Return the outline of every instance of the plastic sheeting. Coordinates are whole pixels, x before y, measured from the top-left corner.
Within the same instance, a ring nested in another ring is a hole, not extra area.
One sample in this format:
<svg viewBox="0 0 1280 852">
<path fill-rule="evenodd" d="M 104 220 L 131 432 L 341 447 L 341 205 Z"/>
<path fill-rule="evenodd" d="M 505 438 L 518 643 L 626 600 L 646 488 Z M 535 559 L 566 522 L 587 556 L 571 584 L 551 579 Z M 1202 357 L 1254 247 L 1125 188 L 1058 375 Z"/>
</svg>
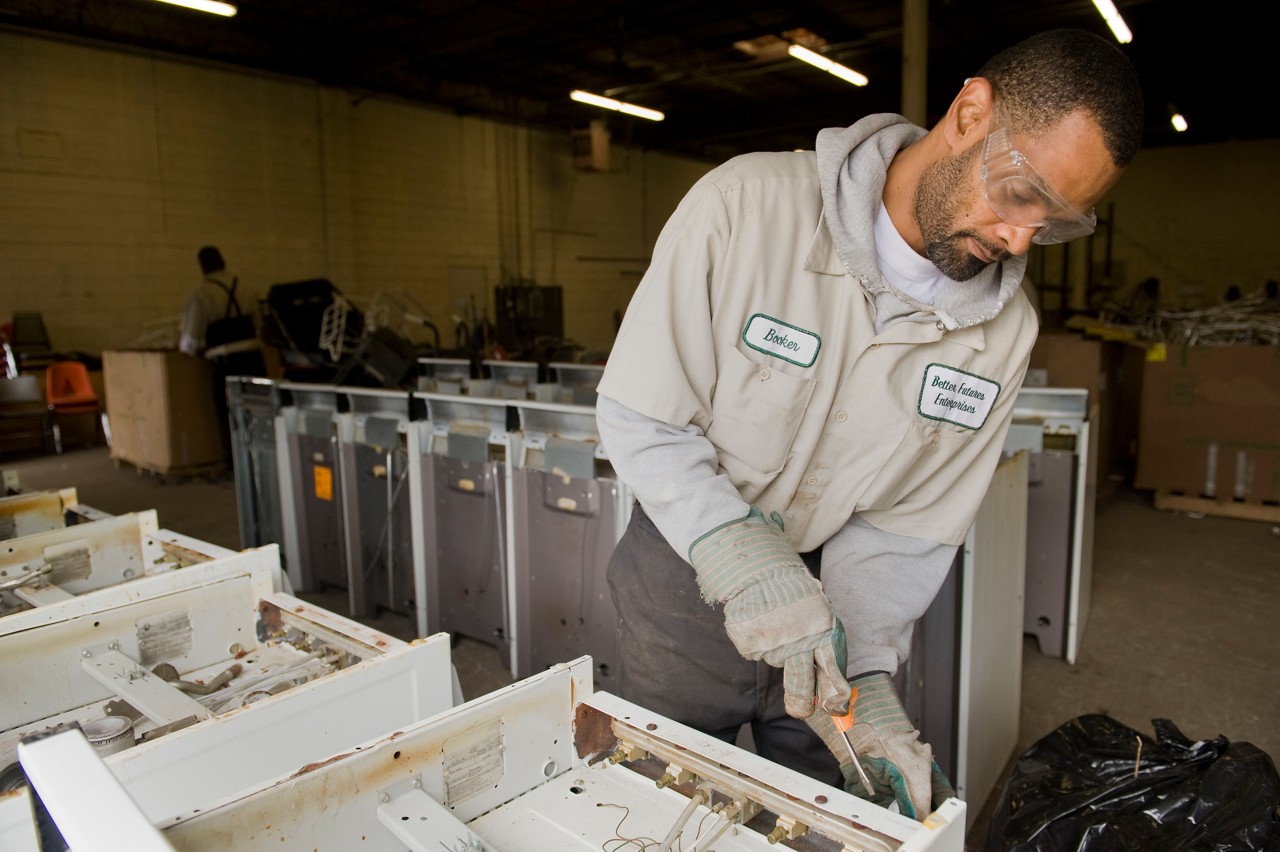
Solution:
<svg viewBox="0 0 1280 852">
<path fill-rule="evenodd" d="M 1273 759 L 1250 743 L 1229 743 L 1224 736 L 1192 743 L 1169 720 L 1154 719 L 1155 740 L 1102 715 L 1085 715 L 1070 721 L 1039 741 L 1018 759 L 994 815 L 984 850 L 1037 850 L 1093 852 L 1116 850 L 1197 850 L 1245 850 L 1280 851 L 1280 781 Z"/>
</svg>

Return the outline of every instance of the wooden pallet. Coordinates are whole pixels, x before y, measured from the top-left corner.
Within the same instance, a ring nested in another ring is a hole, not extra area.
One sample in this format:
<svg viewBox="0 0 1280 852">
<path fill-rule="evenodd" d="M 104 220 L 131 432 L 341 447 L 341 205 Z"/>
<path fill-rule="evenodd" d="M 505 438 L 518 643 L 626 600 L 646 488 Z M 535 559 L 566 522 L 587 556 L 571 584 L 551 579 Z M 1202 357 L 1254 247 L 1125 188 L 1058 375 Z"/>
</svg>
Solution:
<svg viewBox="0 0 1280 852">
<path fill-rule="evenodd" d="M 1191 496 L 1171 491 L 1155 491 L 1155 507 L 1161 510 L 1176 511 L 1274 523 L 1280 523 L 1280 505 L 1269 503 L 1256 503 Z"/>
<path fill-rule="evenodd" d="M 224 474 L 228 470 L 228 465 L 222 461 L 184 467 L 171 467 L 165 468 L 155 465 L 114 456 L 113 460 L 117 469 L 131 467 L 135 469 L 138 475 L 150 475 L 161 480 L 177 480 L 189 478 L 201 478 L 216 479 Z"/>
</svg>

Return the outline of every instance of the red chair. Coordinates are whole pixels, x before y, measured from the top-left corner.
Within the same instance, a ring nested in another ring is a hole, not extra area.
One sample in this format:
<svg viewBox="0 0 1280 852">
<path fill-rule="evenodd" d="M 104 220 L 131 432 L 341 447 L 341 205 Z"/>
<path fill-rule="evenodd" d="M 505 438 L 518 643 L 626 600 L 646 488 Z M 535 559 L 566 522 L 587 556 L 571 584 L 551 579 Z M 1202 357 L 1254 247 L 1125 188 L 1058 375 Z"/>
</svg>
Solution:
<svg viewBox="0 0 1280 852">
<path fill-rule="evenodd" d="M 109 422 L 90 380 L 86 365 L 77 361 L 57 361 L 46 367 L 46 399 L 50 412 L 55 418 L 65 415 L 95 414 L 94 439 L 96 443 L 99 424 L 105 439 L 110 444 Z M 54 432 L 56 451 L 62 453 L 61 434 L 55 420 Z"/>
</svg>

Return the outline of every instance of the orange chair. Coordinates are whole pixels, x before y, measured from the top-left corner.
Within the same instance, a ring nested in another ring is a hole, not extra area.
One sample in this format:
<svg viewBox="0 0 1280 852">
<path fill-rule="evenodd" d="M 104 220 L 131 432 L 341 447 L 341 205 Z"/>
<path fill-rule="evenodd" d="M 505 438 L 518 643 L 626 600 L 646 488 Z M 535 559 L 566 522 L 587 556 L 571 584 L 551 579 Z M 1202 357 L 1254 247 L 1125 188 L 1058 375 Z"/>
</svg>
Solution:
<svg viewBox="0 0 1280 852">
<path fill-rule="evenodd" d="M 64 415 L 92 414 L 96 416 L 95 427 L 95 442 L 97 438 L 97 430 L 99 423 L 104 437 L 110 445 L 109 423 L 95 391 L 92 386 L 86 366 L 79 361 L 57 361 L 46 367 L 46 399 L 50 412 L 55 418 Z M 61 434 L 55 420 L 54 432 L 56 451 L 62 453 Z"/>
</svg>

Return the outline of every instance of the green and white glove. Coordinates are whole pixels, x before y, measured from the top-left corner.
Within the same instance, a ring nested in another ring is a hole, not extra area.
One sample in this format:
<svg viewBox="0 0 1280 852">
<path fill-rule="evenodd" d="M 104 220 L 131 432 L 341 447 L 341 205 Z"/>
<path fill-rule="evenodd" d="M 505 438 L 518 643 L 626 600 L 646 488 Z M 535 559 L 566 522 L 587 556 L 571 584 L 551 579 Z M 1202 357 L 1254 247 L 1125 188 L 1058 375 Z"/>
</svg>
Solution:
<svg viewBox="0 0 1280 852">
<path fill-rule="evenodd" d="M 881 672 L 857 677 L 850 685 L 858 690 L 853 706 L 853 726 L 848 732 L 851 743 L 876 792 L 874 796 L 868 795 L 853 764 L 848 746 L 829 715 L 816 714 L 807 721 L 840 762 L 847 791 L 885 807 L 896 801 L 902 814 L 921 821 L 948 798 L 955 796 L 954 788 L 933 759 L 931 746 L 919 741 L 919 732 L 909 720 L 888 674 Z"/>
<path fill-rule="evenodd" d="M 724 604 L 726 632 L 738 651 L 747 659 L 763 661 L 784 670 L 784 695 L 786 712 L 797 719 L 811 716 L 818 705 L 824 713 L 845 714 L 849 694 L 844 672 L 846 656 L 845 633 L 819 583 L 804 564 L 790 540 L 785 534 L 781 517 L 775 513 L 768 519 L 754 505 L 746 517 L 709 531 L 691 544 L 689 556 L 705 601 Z"/>
</svg>

